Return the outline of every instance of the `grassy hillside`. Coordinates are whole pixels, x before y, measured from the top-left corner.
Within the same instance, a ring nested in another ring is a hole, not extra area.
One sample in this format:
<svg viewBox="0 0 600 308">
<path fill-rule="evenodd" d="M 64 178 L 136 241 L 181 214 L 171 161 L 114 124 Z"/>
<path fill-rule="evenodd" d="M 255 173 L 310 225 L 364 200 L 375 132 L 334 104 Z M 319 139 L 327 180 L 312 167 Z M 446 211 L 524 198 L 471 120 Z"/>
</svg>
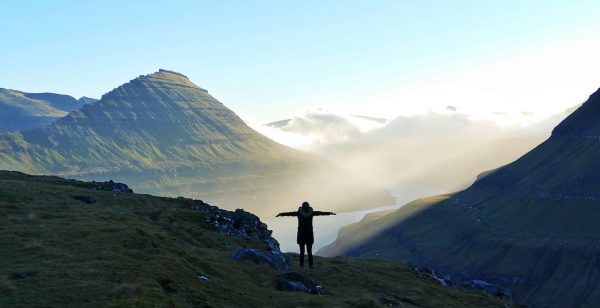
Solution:
<svg viewBox="0 0 600 308">
<path fill-rule="evenodd" d="M 550 138 L 515 162 L 492 171 L 481 177 L 469 188 L 438 202 L 422 202 L 423 208 L 413 212 L 413 207 L 407 206 L 376 220 L 366 221 L 351 228 L 359 231 L 342 233 L 338 242 L 323 250 L 329 255 L 376 257 L 414 262 L 433 268 L 438 272 L 452 274 L 458 279 L 482 279 L 510 288 L 517 302 L 542 306 L 596 306 L 600 301 L 600 181 L 600 142 L 600 92 L 596 92 L 577 110 L 555 128 Z M 354 237 L 370 225 L 377 225 L 379 229 L 361 242 L 352 242 Z"/>
<path fill-rule="evenodd" d="M 167 196 L 200 196 L 207 201 L 231 208 L 242 207 L 261 214 L 273 214 L 282 208 L 308 199 L 315 204 L 323 204 L 335 211 L 363 209 L 393 203 L 394 199 L 387 191 L 367 184 L 318 157 L 297 151 L 274 142 L 250 128 L 233 112 L 212 96 L 179 73 L 161 70 L 156 73 L 139 77 L 107 93 L 98 101 L 72 112 L 48 126 L 25 132 L 0 134 L 0 168 L 35 174 L 52 174 L 89 180 L 110 178 L 133 186 L 137 191 Z"/>
<path fill-rule="evenodd" d="M 355 250 L 363 245 L 367 245 L 374 249 L 359 249 L 360 253 L 355 252 L 358 256 L 368 258 L 379 258 L 398 259 L 400 254 L 408 252 L 403 249 L 395 249 L 397 245 L 394 237 L 383 239 L 388 230 L 394 228 L 397 224 L 439 202 L 447 199 L 451 195 L 439 195 L 430 197 L 418 199 L 403 206 L 401 210 L 396 211 L 392 210 L 377 212 L 367 215 L 361 221 L 347 225 L 341 228 L 335 241 L 331 244 L 320 249 L 317 254 L 328 257 L 332 257 L 346 255 L 352 255 Z M 377 242 L 377 248 L 373 247 L 374 238 Z M 408 259 L 410 254 L 403 256 Z"/>
<path fill-rule="evenodd" d="M 382 306 L 463 307 L 504 306 L 503 302 L 479 293 L 441 287 L 436 281 L 418 278 L 405 264 L 387 261 L 359 260 L 343 258 L 317 258 L 315 270 L 303 270 L 325 285 L 328 293 L 322 296 L 275 290 L 273 281 L 278 272 L 265 265 L 235 261 L 229 256 L 241 247 L 265 248 L 262 242 L 219 234 L 207 219 L 209 214 L 191 209 L 194 200 L 165 198 L 145 195 L 94 190 L 98 183 L 71 181 L 53 177 L 30 176 L 20 173 L 0 171 L 0 307 L 38 306 L 83 307 L 109 306 L 246 307 L 291 307 L 300 306 L 323 307 L 373 307 Z M 90 204 L 77 200 L 73 196 L 89 197 L 96 202 Z M 200 281 L 199 274 L 208 277 L 209 281 Z"/>
</svg>

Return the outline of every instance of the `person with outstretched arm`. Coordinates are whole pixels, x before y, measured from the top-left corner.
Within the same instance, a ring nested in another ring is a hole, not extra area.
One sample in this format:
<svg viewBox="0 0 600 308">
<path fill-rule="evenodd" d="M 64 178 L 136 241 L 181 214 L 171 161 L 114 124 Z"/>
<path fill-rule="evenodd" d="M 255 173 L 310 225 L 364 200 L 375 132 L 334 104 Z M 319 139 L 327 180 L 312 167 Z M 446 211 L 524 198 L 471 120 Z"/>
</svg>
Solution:
<svg viewBox="0 0 600 308">
<path fill-rule="evenodd" d="M 300 248 L 300 253 L 299 257 L 300 267 L 303 267 L 304 263 L 305 246 L 308 256 L 309 268 L 313 268 L 313 263 L 312 246 L 314 242 L 314 238 L 312 221 L 314 216 L 336 215 L 335 213 L 329 212 L 313 211 L 308 202 L 303 202 L 301 208 L 300 206 L 296 212 L 284 212 L 280 213 L 275 217 L 290 216 L 296 216 L 298 220 L 297 243 Z"/>
</svg>

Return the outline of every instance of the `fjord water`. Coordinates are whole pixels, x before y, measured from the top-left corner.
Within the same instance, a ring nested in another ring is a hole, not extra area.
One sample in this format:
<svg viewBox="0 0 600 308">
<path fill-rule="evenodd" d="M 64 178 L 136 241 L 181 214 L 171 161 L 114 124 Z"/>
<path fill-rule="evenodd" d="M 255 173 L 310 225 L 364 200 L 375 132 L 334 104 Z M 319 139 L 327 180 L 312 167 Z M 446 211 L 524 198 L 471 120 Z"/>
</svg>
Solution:
<svg viewBox="0 0 600 308">
<path fill-rule="evenodd" d="M 313 219 L 313 228 L 315 236 L 313 247 L 313 253 L 317 253 L 319 249 L 332 243 L 336 240 L 339 230 L 343 227 L 360 221 L 368 214 L 386 211 L 394 210 L 399 208 L 410 201 L 423 196 L 444 193 L 443 189 L 430 187 L 420 187 L 404 186 L 406 187 L 394 189 L 392 193 L 398 200 L 396 203 L 372 208 L 371 209 L 338 213 L 333 216 L 318 216 Z M 298 252 L 298 246 L 296 243 L 297 221 L 296 217 L 264 217 L 263 220 L 273 232 L 272 236 L 280 242 L 281 251 L 286 252 Z M 315 204 L 315 210 L 328 210 L 326 206 L 320 206 Z M 295 210 L 294 205 L 290 205 L 289 211 Z"/>
</svg>

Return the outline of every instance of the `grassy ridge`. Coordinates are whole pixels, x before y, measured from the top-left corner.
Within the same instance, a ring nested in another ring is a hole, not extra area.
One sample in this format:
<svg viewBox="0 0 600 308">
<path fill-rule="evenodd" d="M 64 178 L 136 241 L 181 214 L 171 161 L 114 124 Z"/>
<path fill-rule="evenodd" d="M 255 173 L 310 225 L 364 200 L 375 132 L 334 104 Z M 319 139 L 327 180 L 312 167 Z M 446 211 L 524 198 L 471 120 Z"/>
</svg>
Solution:
<svg viewBox="0 0 600 308">
<path fill-rule="evenodd" d="M 208 214 L 190 209 L 192 200 L 164 198 L 137 194 L 114 194 L 110 192 L 90 189 L 96 184 L 62 179 L 54 177 L 34 177 L 19 173 L 0 171 L 0 306 L 7 307 L 29 306 L 62 306 L 84 307 L 107 306 L 162 306 L 265 307 L 315 306 L 328 307 L 358 306 L 373 307 L 386 305 L 440 307 L 462 307 L 503 306 L 502 302 L 482 294 L 441 287 L 436 281 L 418 279 L 405 264 L 387 261 L 358 260 L 343 258 L 316 258 L 316 269 L 305 271 L 324 284 L 329 290 L 325 296 L 276 291 L 272 282 L 278 273 L 266 266 L 234 261 L 230 258 L 232 252 L 242 247 L 263 248 L 263 244 L 256 241 L 221 235 L 206 220 Z M 76 194 L 94 198 L 96 203 L 90 204 L 73 199 Z M 200 281 L 199 275 L 209 276 L 209 281 Z M 297 256 L 291 255 L 293 262 Z"/>
</svg>

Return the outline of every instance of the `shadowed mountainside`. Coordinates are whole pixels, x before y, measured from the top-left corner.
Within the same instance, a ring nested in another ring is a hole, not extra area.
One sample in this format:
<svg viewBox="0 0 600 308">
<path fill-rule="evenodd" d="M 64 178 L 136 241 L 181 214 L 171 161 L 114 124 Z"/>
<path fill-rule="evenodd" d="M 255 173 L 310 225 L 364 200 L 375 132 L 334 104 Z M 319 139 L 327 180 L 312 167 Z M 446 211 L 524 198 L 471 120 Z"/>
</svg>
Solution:
<svg viewBox="0 0 600 308">
<path fill-rule="evenodd" d="M 0 131 L 21 131 L 28 130 L 44 126 L 54 121 L 70 112 L 80 108 L 84 105 L 96 101 L 95 99 L 83 97 L 78 100 L 70 96 L 51 93 L 29 93 L 13 90 L 0 88 Z"/>
<path fill-rule="evenodd" d="M 449 273 L 457 279 L 484 279 L 510 288 L 517 302 L 542 306 L 593 306 L 600 302 L 600 199 L 600 120 L 600 92 L 597 91 L 580 107 L 554 129 L 550 138 L 514 162 L 485 174 L 467 189 L 449 196 L 439 196 L 444 200 L 418 200 L 394 212 L 377 219 L 366 219 L 362 222 L 344 229 L 336 243 L 320 251 L 325 256 L 340 255 L 404 260 L 431 267 L 442 273 Z M 369 230 L 368 237 L 356 239 L 364 230 Z"/>
<path fill-rule="evenodd" d="M 465 290 L 442 287 L 436 280 L 421 279 L 407 266 L 398 262 L 316 258 L 315 270 L 303 270 L 293 266 L 291 270 L 314 277 L 327 288 L 325 295 L 278 291 L 274 283 L 282 273 L 264 264 L 232 260 L 233 252 L 245 247 L 266 249 L 263 239 L 276 242 L 273 238 L 252 238 L 252 230 L 264 233 L 266 227 L 251 213 L 223 211 L 198 200 L 165 198 L 100 189 L 101 183 L 84 182 L 44 176 L 31 176 L 21 173 L 0 171 L 0 244 L 0 307 L 54 306 L 59 307 L 145 307 L 150 306 L 175 307 L 382 307 L 392 305 L 407 307 L 505 307 L 506 303 L 486 295 Z M 232 228 L 236 228 L 237 217 L 245 221 L 245 237 L 222 232 L 214 223 L 226 216 L 235 218 Z M 289 255 L 294 261 L 298 255 Z"/>
<path fill-rule="evenodd" d="M 355 210 L 393 203 L 394 199 L 387 191 L 367 185 L 316 156 L 297 151 L 274 142 L 250 128 L 232 111 L 181 74 L 164 70 L 156 73 L 139 77 L 107 93 L 98 101 L 75 111 L 47 126 L 29 131 L 0 134 L 0 169 L 16 170 L 34 174 L 50 174 L 87 179 L 112 179 L 128 183 L 137 191 L 168 196 L 201 196 L 206 200 L 230 209 L 243 208 L 262 214 L 272 214 L 281 208 L 297 204 L 308 198 L 313 204 L 325 204 L 333 211 Z M 327 193 L 320 188 L 327 186 Z"/>
</svg>

